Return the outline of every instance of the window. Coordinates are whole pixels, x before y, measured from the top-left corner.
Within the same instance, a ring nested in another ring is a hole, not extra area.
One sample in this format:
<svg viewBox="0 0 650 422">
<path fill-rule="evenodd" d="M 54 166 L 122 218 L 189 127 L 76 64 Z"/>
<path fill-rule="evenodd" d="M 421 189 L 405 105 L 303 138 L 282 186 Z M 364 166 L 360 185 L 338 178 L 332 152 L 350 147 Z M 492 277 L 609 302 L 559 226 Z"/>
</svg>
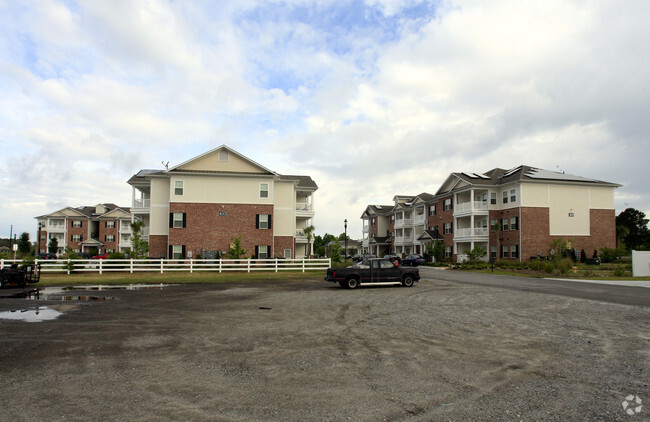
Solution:
<svg viewBox="0 0 650 422">
<path fill-rule="evenodd" d="M 507 218 L 503 218 L 501 221 L 502 227 L 502 231 L 508 231 L 509 229 L 509 219 Z"/>
<path fill-rule="evenodd" d="M 376 218 L 373 218 L 371 221 L 371 226 L 376 226 Z"/>
<path fill-rule="evenodd" d="M 444 233 L 445 234 L 451 234 L 453 229 L 452 228 L 452 223 L 444 223 L 443 227 Z"/>
<path fill-rule="evenodd" d="M 269 196 L 269 184 L 267 183 L 261 183 L 260 186 L 260 198 L 268 198 Z"/>
<path fill-rule="evenodd" d="M 291 259 L 292 255 L 291 252 L 293 251 L 290 249 L 284 249 L 284 258 L 287 259 Z"/>
<path fill-rule="evenodd" d="M 497 247 L 495 246 L 491 246 L 491 250 L 490 255 L 491 253 L 491 258 L 497 259 Z"/>
<path fill-rule="evenodd" d="M 390 218 L 391 224 L 394 224 L 395 220 L 395 216 L 393 215 L 392 214 Z"/>
<path fill-rule="evenodd" d="M 77 235 L 71 235 L 71 241 L 74 242 L 81 242 L 83 238 L 83 235 L 79 234 L 75 234 Z"/>
<path fill-rule="evenodd" d="M 114 253 L 114 249 L 107 249 L 106 248 L 105 253 L 110 254 Z"/>
<path fill-rule="evenodd" d="M 72 223 L 72 227 L 75 228 L 81 228 L 82 226 L 82 221 L 80 220 L 74 220 Z"/>
<path fill-rule="evenodd" d="M 271 227 L 271 215 L 265 214 L 257 214 L 256 217 L 256 229 L 270 229 Z"/>
<path fill-rule="evenodd" d="M 510 220 L 510 230 L 518 230 L 518 217 L 511 217 Z"/>
<path fill-rule="evenodd" d="M 490 222 L 491 229 L 492 231 L 496 231 L 497 221 L 497 219 L 491 219 L 491 224 Z"/>
<path fill-rule="evenodd" d="M 452 258 L 452 247 L 450 246 L 445 246 L 445 250 L 444 254 L 445 258 Z"/>
<path fill-rule="evenodd" d="M 185 228 L 186 226 L 186 213 L 180 213 L 176 212 L 174 213 L 170 213 L 170 228 Z"/>
<path fill-rule="evenodd" d="M 503 191 L 502 195 L 503 199 L 503 203 L 505 204 L 508 203 L 508 193 L 506 189 L 505 191 Z"/>
<path fill-rule="evenodd" d="M 42 241 L 46 241 L 46 236 L 45 234 L 41 234 L 40 239 Z"/>
<path fill-rule="evenodd" d="M 268 246 L 256 246 L 255 249 L 255 255 L 257 259 L 266 259 L 269 257 L 269 253 L 270 247 Z"/>
<path fill-rule="evenodd" d="M 495 192 L 491 192 L 491 197 L 490 202 L 492 205 L 496 205 L 497 203 L 497 193 Z"/>
<path fill-rule="evenodd" d="M 436 207 L 435 205 L 431 205 L 429 208 L 429 216 L 435 216 L 436 214 Z"/>
<path fill-rule="evenodd" d="M 229 151 L 224 149 L 219 152 L 219 161 L 225 162 L 229 161 Z"/>
<path fill-rule="evenodd" d="M 185 249 L 185 245 L 171 245 L 169 246 L 170 250 L 170 259 L 184 259 L 186 250 Z"/>
<path fill-rule="evenodd" d="M 115 221 L 106 221 L 105 223 L 105 227 L 108 228 L 115 228 Z"/>
<path fill-rule="evenodd" d="M 503 245 L 505 246 L 502 246 L 502 258 L 508 258 L 509 256 L 509 249 L 507 245 Z"/>
<path fill-rule="evenodd" d="M 452 210 L 453 206 L 452 205 L 452 199 L 450 198 L 444 200 L 444 209 L 445 211 L 450 210 Z"/>
<path fill-rule="evenodd" d="M 184 182 L 181 180 L 178 180 L 174 181 L 174 195 L 179 196 L 183 196 L 184 192 Z"/>
<path fill-rule="evenodd" d="M 105 241 L 108 242 L 114 242 L 115 240 L 115 236 L 113 235 L 106 235 L 105 237 Z"/>
<path fill-rule="evenodd" d="M 511 253 L 511 255 L 510 253 L 511 258 L 518 258 L 518 245 L 511 245 L 510 249 Z"/>
<path fill-rule="evenodd" d="M 516 202 L 516 191 L 515 189 L 511 189 L 510 192 L 510 202 Z"/>
</svg>

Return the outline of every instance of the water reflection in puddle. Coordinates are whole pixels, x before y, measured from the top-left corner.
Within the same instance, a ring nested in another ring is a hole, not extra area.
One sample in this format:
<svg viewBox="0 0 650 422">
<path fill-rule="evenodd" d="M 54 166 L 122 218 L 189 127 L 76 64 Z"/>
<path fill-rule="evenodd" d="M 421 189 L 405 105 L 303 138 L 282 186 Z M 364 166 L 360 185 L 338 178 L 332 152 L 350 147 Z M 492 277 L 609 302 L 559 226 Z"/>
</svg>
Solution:
<svg viewBox="0 0 650 422">
<path fill-rule="evenodd" d="M 86 302 L 97 301 L 103 301 L 114 300 L 114 297 L 106 296 L 84 295 L 73 295 L 66 292 L 67 288 L 45 288 L 41 289 L 35 289 L 14 293 L 6 297 L 17 299 L 23 299 L 33 301 L 82 301 Z"/>
<path fill-rule="evenodd" d="M 28 322 L 38 322 L 56 319 L 64 313 L 46 306 L 41 306 L 36 309 L 32 309 L 9 311 L 0 312 L 0 319 L 9 320 L 14 320 Z"/>
</svg>

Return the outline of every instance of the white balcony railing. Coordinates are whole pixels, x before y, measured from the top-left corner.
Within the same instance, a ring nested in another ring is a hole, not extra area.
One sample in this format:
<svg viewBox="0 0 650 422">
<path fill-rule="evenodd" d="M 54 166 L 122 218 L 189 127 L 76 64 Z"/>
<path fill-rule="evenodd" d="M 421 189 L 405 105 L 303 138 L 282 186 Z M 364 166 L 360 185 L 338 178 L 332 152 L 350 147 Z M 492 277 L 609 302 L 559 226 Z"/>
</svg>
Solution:
<svg viewBox="0 0 650 422">
<path fill-rule="evenodd" d="M 415 216 L 415 220 L 414 220 L 416 225 L 423 224 L 424 224 L 426 220 L 426 216 L 424 214 L 420 214 Z"/>
<path fill-rule="evenodd" d="M 296 210 L 298 211 L 309 212 L 313 212 L 313 204 L 309 203 L 296 203 Z"/>
<path fill-rule="evenodd" d="M 488 203 L 483 201 L 469 201 L 471 202 L 460 203 L 456 204 L 455 211 L 457 213 L 463 212 L 482 211 L 488 211 Z"/>
<path fill-rule="evenodd" d="M 395 223 L 395 228 L 402 227 L 412 226 L 413 224 L 413 220 L 410 218 L 404 218 L 402 219 L 397 219 Z"/>
<path fill-rule="evenodd" d="M 142 209 L 146 209 L 150 208 L 150 199 L 137 199 L 133 201 L 133 208 Z"/>
<path fill-rule="evenodd" d="M 486 237 L 490 234 L 488 228 L 465 228 L 463 229 L 457 229 L 455 233 L 455 237 L 458 238 L 482 237 Z"/>
<path fill-rule="evenodd" d="M 363 228 L 363 233 L 368 233 L 369 231 L 369 225 L 364 225 Z"/>
</svg>

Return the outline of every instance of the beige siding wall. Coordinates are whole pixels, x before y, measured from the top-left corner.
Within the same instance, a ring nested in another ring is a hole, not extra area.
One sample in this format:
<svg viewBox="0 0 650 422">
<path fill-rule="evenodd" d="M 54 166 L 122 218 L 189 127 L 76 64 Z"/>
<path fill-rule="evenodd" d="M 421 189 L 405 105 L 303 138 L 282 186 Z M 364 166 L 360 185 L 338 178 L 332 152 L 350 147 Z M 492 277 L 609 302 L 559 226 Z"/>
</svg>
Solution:
<svg viewBox="0 0 650 422">
<path fill-rule="evenodd" d="M 521 205 L 525 207 L 549 207 L 549 185 L 543 184 L 521 183 Z M 497 201 L 501 200 L 498 196 Z"/>
<path fill-rule="evenodd" d="M 614 188 L 604 187 L 590 187 L 590 209 L 615 209 L 614 202 Z"/>
<path fill-rule="evenodd" d="M 274 184 L 274 197 L 275 201 L 274 208 L 274 224 L 273 228 L 275 236 L 294 236 L 296 228 L 295 209 L 294 202 L 295 198 L 294 183 L 283 183 L 279 182 Z"/>
<path fill-rule="evenodd" d="M 171 202 L 187 203 L 218 203 L 241 204 L 273 204 L 274 198 L 274 192 L 273 181 L 271 178 L 249 177 L 242 177 L 186 175 L 176 175 L 171 178 L 170 191 L 170 198 Z M 174 188 L 176 180 L 182 180 L 184 183 L 183 196 L 178 196 L 174 194 Z M 260 186 L 263 182 L 269 184 L 269 191 L 268 198 L 260 198 Z"/>
<path fill-rule="evenodd" d="M 151 203 L 150 226 L 150 235 L 168 235 L 169 227 L 169 194 L 170 188 L 169 179 L 159 178 L 154 178 L 151 182 Z"/>
<path fill-rule="evenodd" d="M 265 174 L 265 171 L 249 162 L 244 160 L 232 153 L 229 153 L 228 161 L 219 161 L 219 151 L 215 151 L 214 153 L 207 155 L 178 169 L 188 170 L 209 171 L 217 171 L 243 173 L 256 173 Z"/>
</svg>

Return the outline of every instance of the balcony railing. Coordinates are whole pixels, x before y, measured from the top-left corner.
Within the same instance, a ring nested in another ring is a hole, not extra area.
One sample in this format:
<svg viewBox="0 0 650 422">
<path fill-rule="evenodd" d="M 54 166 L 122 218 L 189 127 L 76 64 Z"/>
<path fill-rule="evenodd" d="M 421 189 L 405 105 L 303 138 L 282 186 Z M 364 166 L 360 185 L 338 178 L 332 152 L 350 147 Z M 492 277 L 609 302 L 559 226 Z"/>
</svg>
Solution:
<svg viewBox="0 0 650 422">
<path fill-rule="evenodd" d="M 397 219 L 395 223 L 395 228 L 399 227 L 412 226 L 413 224 L 413 220 L 410 218 L 404 218 L 402 219 Z"/>
<path fill-rule="evenodd" d="M 425 214 L 415 215 L 415 220 L 414 220 L 416 225 L 420 224 L 424 224 L 426 220 L 426 218 Z"/>
<path fill-rule="evenodd" d="M 487 237 L 489 234 L 489 228 L 465 228 L 463 229 L 457 229 L 455 233 L 455 237 L 459 238 L 476 237 Z"/>
<path fill-rule="evenodd" d="M 460 203 L 456 204 L 455 211 L 457 213 L 463 212 L 480 211 L 488 211 L 488 203 L 483 201 L 469 201 L 471 202 Z"/>
<path fill-rule="evenodd" d="M 296 203 L 296 210 L 298 211 L 309 212 L 313 212 L 313 204 L 309 203 Z"/>
<path fill-rule="evenodd" d="M 133 201 L 133 208 L 142 209 L 146 209 L 150 208 L 150 199 L 137 199 Z"/>
</svg>

